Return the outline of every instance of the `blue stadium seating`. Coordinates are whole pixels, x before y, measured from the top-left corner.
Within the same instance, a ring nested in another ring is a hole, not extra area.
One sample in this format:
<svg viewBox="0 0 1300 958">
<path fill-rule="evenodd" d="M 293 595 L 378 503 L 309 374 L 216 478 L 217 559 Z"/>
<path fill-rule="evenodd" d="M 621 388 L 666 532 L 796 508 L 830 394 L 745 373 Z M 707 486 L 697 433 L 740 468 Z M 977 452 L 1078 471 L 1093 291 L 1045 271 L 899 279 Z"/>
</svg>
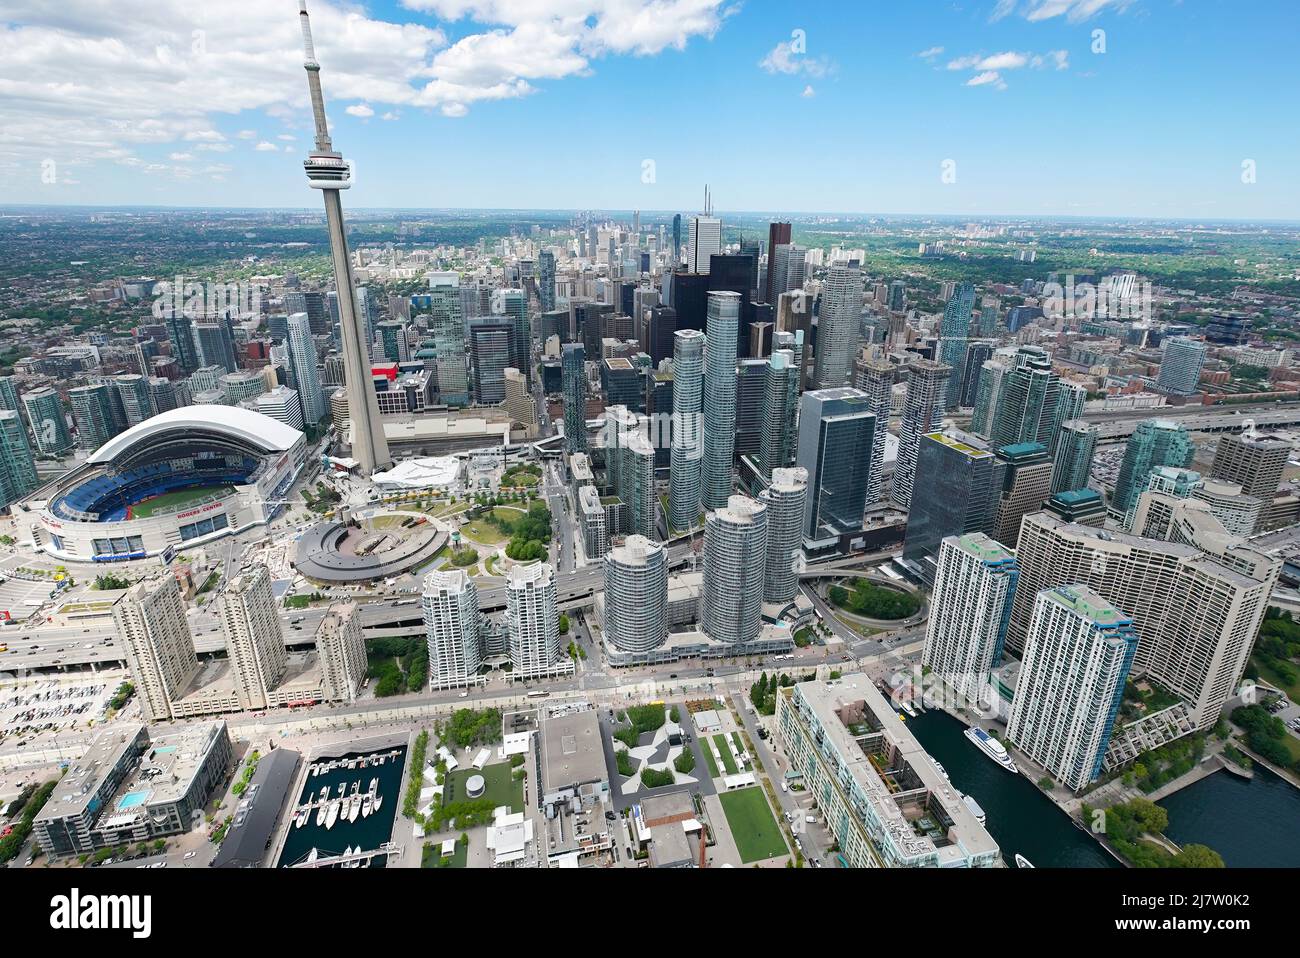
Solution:
<svg viewBox="0 0 1300 958">
<path fill-rule="evenodd" d="M 217 458 L 205 458 L 167 461 L 140 466 L 120 473 L 103 473 L 66 491 L 51 503 L 51 511 L 57 516 L 73 521 L 86 521 L 92 518 L 105 522 L 120 521 L 126 518 L 129 507 L 153 497 L 191 487 L 222 484 L 245 484 L 258 467 L 259 461 L 252 457 L 242 457 L 242 461 L 232 466 L 232 456 Z"/>
</svg>

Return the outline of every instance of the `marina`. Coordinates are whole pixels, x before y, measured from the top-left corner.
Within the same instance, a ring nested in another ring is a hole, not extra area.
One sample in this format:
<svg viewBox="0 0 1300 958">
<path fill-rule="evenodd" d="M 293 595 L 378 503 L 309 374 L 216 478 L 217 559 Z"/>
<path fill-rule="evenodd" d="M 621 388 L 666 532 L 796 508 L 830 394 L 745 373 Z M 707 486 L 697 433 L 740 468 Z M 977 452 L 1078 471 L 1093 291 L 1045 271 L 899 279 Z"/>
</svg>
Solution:
<svg viewBox="0 0 1300 958">
<path fill-rule="evenodd" d="M 374 751 L 317 757 L 308 763 L 296 804 L 289 814 L 290 821 L 278 860 L 279 867 L 344 868 L 384 867 L 389 857 L 400 853 L 401 848 L 390 841 L 406 755 L 406 745 L 389 745 Z"/>
</svg>

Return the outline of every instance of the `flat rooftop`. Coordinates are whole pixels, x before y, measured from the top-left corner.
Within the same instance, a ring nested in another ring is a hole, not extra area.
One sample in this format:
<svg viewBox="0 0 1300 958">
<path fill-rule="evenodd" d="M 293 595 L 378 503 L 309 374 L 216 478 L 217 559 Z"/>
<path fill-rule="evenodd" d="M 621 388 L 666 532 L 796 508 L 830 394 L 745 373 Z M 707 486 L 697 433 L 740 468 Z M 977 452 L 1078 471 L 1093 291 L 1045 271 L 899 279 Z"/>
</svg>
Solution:
<svg viewBox="0 0 1300 958">
<path fill-rule="evenodd" d="M 868 676 L 862 673 L 850 673 L 835 681 L 799 683 L 794 690 L 812 710 L 849 773 L 871 803 L 894 844 L 910 857 L 936 854 L 940 865 L 960 864 L 963 859 L 999 852 L 998 845 L 984 826 L 980 825 L 956 788 L 940 774 L 935 764 Z M 943 842 L 918 832 L 912 825 L 917 815 L 899 801 L 900 797 L 915 799 L 918 786 L 926 791 L 952 823 Z M 859 741 L 874 735 L 882 736 L 896 753 L 891 769 L 883 775 Z M 860 718 L 852 730 L 845 721 Z M 907 777 L 906 786 L 890 779 Z"/>
<path fill-rule="evenodd" d="M 540 740 L 544 784 L 543 793 L 549 794 L 565 788 L 609 779 L 605 762 L 597 711 L 591 709 L 545 719 L 542 723 Z"/>
<path fill-rule="evenodd" d="M 133 818 L 150 806 L 164 805 L 182 799 L 226 725 L 223 721 L 213 721 L 164 730 L 151 739 L 146 735 L 146 747 L 140 759 L 124 778 L 108 801 L 98 810 L 101 821 L 120 813 Z M 82 757 L 71 765 L 37 819 L 55 819 L 81 813 L 107 775 L 117 766 L 145 726 L 135 723 L 101 733 Z"/>
</svg>

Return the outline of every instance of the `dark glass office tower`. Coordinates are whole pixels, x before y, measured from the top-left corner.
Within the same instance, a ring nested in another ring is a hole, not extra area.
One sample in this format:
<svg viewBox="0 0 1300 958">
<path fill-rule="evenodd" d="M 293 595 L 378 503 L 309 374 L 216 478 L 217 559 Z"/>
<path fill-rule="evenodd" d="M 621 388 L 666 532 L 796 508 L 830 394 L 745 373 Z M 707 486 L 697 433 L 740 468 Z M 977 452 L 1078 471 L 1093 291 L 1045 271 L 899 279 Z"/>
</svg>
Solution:
<svg viewBox="0 0 1300 958">
<path fill-rule="evenodd" d="M 748 356 L 751 327 L 754 315 L 753 290 L 753 276 L 756 260 L 755 256 L 743 254 L 715 254 L 710 257 L 710 271 L 707 277 L 709 292 L 735 291 L 740 297 L 740 312 L 737 348 L 738 356 Z"/>
<path fill-rule="evenodd" d="M 989 450 L 941 433 L 930 433 L 921 438 L 907 524 L 903 554 L 904 559 L 916 566 L 927 582 L 934 582 L 940 545 L 945 537 L 977 532 L 993 535 L 996 528 L 998 501 L 1002 490 L 1005 465 Z"/>
<path fill-rule="evenodd" d="M 796 465 L 808 471 L 809 485 L 803 528 L 805 538 L 816 540 L 862 530 L 870 473 L 874 431 L 877 425 L 869 397 L 860 390 L 842 387 L 806 392 L 801 396 Z"/>
</svg>

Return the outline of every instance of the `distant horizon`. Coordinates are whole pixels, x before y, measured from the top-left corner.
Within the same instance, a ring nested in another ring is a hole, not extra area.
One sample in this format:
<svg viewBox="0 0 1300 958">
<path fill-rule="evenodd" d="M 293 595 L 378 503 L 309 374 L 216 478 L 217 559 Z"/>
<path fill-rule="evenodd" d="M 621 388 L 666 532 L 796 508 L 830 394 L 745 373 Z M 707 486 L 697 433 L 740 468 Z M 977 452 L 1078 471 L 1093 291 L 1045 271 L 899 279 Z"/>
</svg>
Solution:
<svg viewBox="0 0 1300 958">
<path fill-rule="evenodd" d="M 711 215 L 724 220 L 728 214 L 777 222 L 796 217 L 828 217 L 906 220 L 939 219 L 957 222 L 1008 221 L 1050 222 L 1055 221 L 1206 224 L 1274 224 L 1300 227 L 1300 219 L 1235 217 L 1195 217 L 1183 215 L 1159 216 L 1128 214 L 1030 213 L 1007 212 L 1001 213 L 891 212 L 836 210 L 784 210 L 778 211 L 714 208 Z M 522 206 L 487 207 L 479 206 L 349 206 L 345 204 L 345 213 L 417 213 L 566 214 L 587 213 L 608 215 L 640 213 L 644 216 L 703 215 L 700 211 L 671 208 L 601 207 L 595 206 L 560 207 Z M 325 215 L 321 206 L 257 206 L 120 203 L 0 203 L 0 211 L 108 211 L 305 213 Z"/>
</svg>

